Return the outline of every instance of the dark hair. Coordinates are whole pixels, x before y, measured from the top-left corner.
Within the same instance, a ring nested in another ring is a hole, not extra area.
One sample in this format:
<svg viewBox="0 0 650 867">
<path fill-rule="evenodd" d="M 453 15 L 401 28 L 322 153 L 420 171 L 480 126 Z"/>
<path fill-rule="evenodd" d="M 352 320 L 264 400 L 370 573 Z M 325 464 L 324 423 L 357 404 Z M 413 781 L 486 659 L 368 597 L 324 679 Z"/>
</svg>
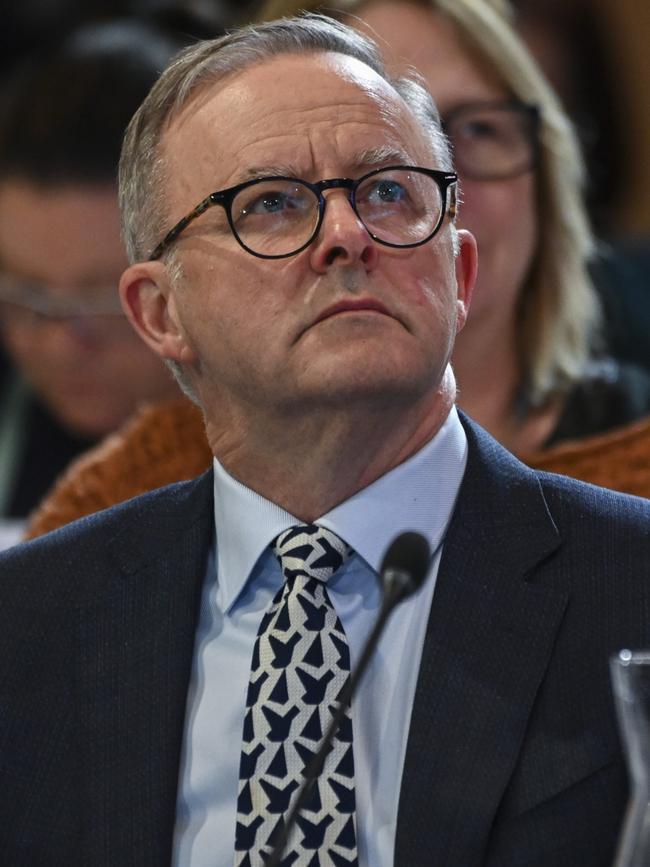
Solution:
<svg viewBox="0 0 650 867">
<path fill-rule="evenodd" d="M 149 22 L 132 19 L 122 19 L 104 23 L 86 24 L 73 31 L 50 51 L 27 60 L 12 73 L 0 93 L 0 178 L 17 177 L 42 185 L 58 185 L 64 183 L 116 183 L 121 142 L 128 122 L 171 57 L 190 40 L 179 33 Z"/>
</svg>

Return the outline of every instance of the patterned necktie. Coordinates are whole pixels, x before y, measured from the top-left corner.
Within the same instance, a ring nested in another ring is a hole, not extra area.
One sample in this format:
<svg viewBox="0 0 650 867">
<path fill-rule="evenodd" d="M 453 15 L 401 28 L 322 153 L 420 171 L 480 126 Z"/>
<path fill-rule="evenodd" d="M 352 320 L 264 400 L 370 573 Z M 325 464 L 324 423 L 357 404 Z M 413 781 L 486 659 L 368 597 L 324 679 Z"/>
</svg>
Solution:
<svg viewBox="0 0 650 867">
<path fill-rule="evenodd" d="M 335 707 L 338 695 L 350 676 L 349 650 L 344 630 L 329 598 L 325 584 L 352 552 L 350 548 L 332 532 L 312 524 L 292 527 L 277 538 L 273 546 L 282 566 L 285 582 L 262 619 L 253 652 L 243 736 L 237 816 L 235 867 L 262 867 L 268 860 L 295 792 L 300 787 L 305 769 L 317 751 Z M 357 864 L 352 723 L 349 707 L 325 764 L 287 842 L 281 867 L 340 867 Z"/>
</svg>

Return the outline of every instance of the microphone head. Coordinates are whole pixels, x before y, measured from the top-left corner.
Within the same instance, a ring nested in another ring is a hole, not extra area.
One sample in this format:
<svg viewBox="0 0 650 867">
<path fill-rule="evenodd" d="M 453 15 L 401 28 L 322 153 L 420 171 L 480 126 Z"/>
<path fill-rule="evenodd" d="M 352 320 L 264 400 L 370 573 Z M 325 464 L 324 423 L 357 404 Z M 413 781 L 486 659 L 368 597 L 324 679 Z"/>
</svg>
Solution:
<svg viewBox="0 0 650 867">
<path fill-rule="evenodd" d="M 430 549 L 427 539 L 420 533 L 409 531 L 398 535 L 390 545 L 383 559 L 380 572 L 386 588 L 397 581 L 401 586 L 401 597 L 409 595 L 417 590 L 423 582 L 427 574 L 430 563 Z"/>
</svg>

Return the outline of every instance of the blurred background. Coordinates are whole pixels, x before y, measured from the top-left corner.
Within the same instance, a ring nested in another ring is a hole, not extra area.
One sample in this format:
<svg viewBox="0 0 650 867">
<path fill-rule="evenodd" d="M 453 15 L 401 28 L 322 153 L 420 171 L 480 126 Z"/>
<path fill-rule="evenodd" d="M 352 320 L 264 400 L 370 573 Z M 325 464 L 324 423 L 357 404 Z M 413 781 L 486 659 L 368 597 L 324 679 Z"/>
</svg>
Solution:
<svg viewBox="0 0 650 867">
<path fill-rule="evenodd" d="M 530 48 L 563 101 L 579 132 L 590 170 L 589 199 L 595 227 L 602 232 L 644 237 L 650 233 L 650 57 L 647 48 L 650 31 L 650 5 L 644 0 L 516 0 L 518 26 Z"/>
</svg>

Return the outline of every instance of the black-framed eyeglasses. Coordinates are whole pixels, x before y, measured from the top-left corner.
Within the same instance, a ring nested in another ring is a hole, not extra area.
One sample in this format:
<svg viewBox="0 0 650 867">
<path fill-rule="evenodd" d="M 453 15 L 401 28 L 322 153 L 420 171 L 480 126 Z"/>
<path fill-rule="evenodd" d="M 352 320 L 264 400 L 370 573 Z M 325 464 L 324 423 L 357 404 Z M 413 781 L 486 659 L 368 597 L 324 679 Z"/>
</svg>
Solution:
<svg viewBox="0 0 650 867">
<path fill-rule="evenodd" d="M 530 172 L 538 165 L 540 147 L 540 112 L 537 106 L 516 100 L 492 100 L 458 104 L 443 117 L 443 127 L 452 144 L 455 167 L 461 177 L 474 180 L 503 180 Z"/>
<path fill-rule="evenodd" d="M 373 240 L 389 247 L 407 248 L 422 245 L 431 239 L 442 226 L 447 211 L 454 217 L 456 205 L 455 189 L 449 190 L 458 181 L 455 173 L 413 166 L 396 165 L 374 170 L 357 179 L 335 178 L 312 183 L 287 176 L 260 177 L 210 194 L 172 228 L 149 256 L 150 261 L 158 259 L 192 222 L 215 205 L 220 206 L 209 229 L 211 234 L 231 234 L 248 253 L 261 258 L 276 259 L 292 256 L 304 250 L 317 236 L 323 221 L 327 200 L 323 193 L 327 190 L 341 188 L 347 190 L 349 203 Z"/>
</svg>

